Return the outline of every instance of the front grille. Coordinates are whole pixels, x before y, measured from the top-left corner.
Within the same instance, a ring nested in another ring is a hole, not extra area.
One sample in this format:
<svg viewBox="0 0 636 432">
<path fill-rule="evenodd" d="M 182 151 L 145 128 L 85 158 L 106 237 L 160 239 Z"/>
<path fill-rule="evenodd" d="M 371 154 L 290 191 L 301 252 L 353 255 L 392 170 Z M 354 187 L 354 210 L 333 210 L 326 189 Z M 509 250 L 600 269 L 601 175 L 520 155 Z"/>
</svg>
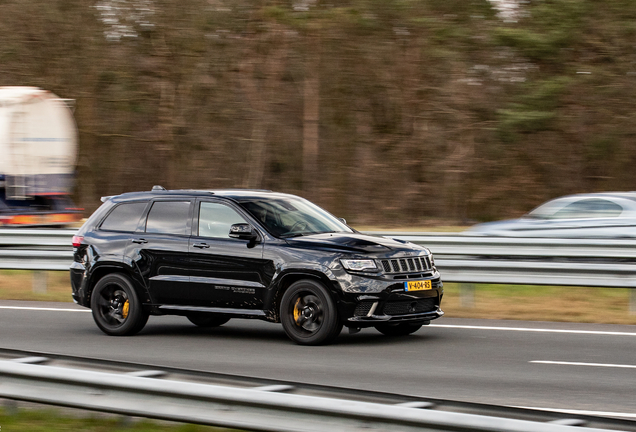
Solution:
<svg viewBox="0 0 636 432">
<path fill-rule="evenodd" d="M 431 297 L 417 300 L 407 301 L 389 302 L 384 305 L 383 312 L 386 315 L 402 315 L 419 313 L 432 312 L 437 310 L 437 297 Z"/>
<path fill-rule="evenodd" d="M 384 260 L 382 261 L 382 265 L 383 267 L 385 272 L 391 272 L 391 268 L 390 264 L 388 260 Z"/>
<path fill-rule="evenodd" d="M 385 260 L 381 260 L 382 267 L 385 273 L 406 273 L 422 271 L 431 271 L 432 268 L 430 260 L 426 255 L 421 257 Z"/>
<path fill-rule="evenodd" d="M 373 304 L 373 301 L 362 301 L 357 304 L 357 305 L 354 312 L 354 316 L 366 316 L 369 312 Z"/>
</svg>

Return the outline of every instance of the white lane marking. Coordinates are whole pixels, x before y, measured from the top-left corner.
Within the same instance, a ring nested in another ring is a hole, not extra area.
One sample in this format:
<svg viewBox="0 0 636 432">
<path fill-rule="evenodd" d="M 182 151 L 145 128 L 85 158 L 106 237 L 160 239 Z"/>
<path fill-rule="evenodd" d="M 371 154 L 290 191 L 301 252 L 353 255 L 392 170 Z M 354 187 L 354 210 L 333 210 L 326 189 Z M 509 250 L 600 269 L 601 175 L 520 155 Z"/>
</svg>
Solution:
<svg viewBox="0 0 636 432">
<path fill-rule="evenodd" d="M 623 368 L 636 369 L 636 365 L 616 364 L 587 363 L 581 362 L 573 362 L 555 361 L 551 361 L 536 360 L 532 361 L 529 361 L 529 363 L 544 364 L 560 365 L 573 366 L 587 366 L 596 367 L 617 368 Z"/>
<path fill-rule="evenodd" d="M 91 312 L 91 309 L 79 309 L 57 308 L 35 307 L 8 306 L 0 306 L 0 309 L 29 310 L 48 311 L 54 311 L 77 312 Z"/>
<path fill-rule="evenodd" d="M 493 330 L 504 331 L 534 332 L 553 333 L 579 334 L 602 335 L 631 336 L 636 336 L 636 333 L 630 332 L 595 331 L 581 330 L 550 329 L 530 328 L 505 327 L 485 326 L 452 325 L 440 324 L 430 324 L 431 327 L 455 328 L 464 329 Z"/>
<path fill-rule="evenodd" d="M 507 331 L 533 332 L 554 333 L 577 334 L 607 335 L 626 336 L 636 336 L 636 333 L 622 332 L 597 331 L 575 330 L 553 329 L 522 328 L 512 327 L 479 326 L 459 325 L 435 324 L 431 324 L 430 327 L 469 329 Z M 33 307 L 11 306 L 0 306 L 0 309 L 29 310 L 55 311 L 78 312 L 83 312 L 90 313 L 91 309 L 79 309 L 57 308 Z"/>
<path fill-rule="evenodd" d="M 577 410 L 571 409 L 544 408 L 538 407 L 512 406 L 510 407 L 517 408 L 542 411 L 554 412 L 577 415 L 585 415 L 607 417 L 636 418 L 636 414 L 634 413 L 607 412 L 601 411 Z"/>
</svg>

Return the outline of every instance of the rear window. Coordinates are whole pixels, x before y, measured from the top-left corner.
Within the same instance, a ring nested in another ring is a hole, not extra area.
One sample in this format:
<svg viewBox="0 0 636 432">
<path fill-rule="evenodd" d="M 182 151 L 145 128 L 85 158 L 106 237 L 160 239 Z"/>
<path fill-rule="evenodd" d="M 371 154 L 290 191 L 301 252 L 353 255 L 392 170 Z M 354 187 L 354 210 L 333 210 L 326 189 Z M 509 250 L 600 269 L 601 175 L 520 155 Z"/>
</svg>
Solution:
<svg viewBox="0 0 636 432">
<path fill-rule="evenodd" d="M 147 203 L 145 202 L 135 202 L 131 203 L 124 203 L 120 204 L 114 208 L 102 223 L 100 228 L 103 230 L 117 231 L 134 232 L 138 225 Z"/>
<path fill-rule="evenodd" d="M 158 201 L 153 204 L 147 219 L 146 228 L 146 233 L 157 233 L 183 235 L 187 234 L 186 230 L 189 216 L 190 201 Z"/>
</svg>

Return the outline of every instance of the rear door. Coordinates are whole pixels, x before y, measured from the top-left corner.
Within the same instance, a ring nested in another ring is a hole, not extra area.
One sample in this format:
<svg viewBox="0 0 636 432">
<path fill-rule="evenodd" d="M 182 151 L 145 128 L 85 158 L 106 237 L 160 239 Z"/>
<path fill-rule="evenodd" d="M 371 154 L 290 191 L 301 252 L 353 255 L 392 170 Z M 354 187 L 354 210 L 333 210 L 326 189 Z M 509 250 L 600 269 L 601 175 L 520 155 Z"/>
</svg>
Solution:
<svg viewBox="0 0 636 432">
<path fill-rule="evenodd" d="M 194 199 L 162 199 L 153 201 L 143 222 L 130 240 L 127 255 L 145 281 L 153 304 L 183 304 L 187 301 L 183 294 L 187 289 L 189 281 L 188 266 L 188 250 Z"/>
<path fill-rule="evenodd" d="M 238 223 L 248 223 L 254 225 L 242 211 L 230 203 L 211 199 L 198 200 L 195 210 L 193 233 L 189 246 L 191 272 L 189 294 L 192 304 L 198 306 L 250 309 L 262 309 L 264 292 L 273 276 L 273 263 L 263 259 L 263 241 L 256 242 L 232 238 L 229 237 L 230 225 Z"/>
</svg>

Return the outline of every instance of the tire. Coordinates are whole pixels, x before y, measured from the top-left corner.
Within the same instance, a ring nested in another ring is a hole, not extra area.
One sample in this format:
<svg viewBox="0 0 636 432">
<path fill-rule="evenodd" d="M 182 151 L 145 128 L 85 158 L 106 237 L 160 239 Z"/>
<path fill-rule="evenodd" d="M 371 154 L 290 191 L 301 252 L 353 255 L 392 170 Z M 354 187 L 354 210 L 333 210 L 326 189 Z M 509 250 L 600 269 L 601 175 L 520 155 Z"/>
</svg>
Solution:
<svg viewBox="0 0 636 432">
<path fill-rule="evenodd" d="M 417 331 L 422 327 L 423 323 L 400 323 L 396 324 L 381 324 L 374 327 L 381 333 L 387 336 L 405 336 L 413 333 Z"/>
<path fill-rule="evenodd" d="M 144 311 L 130 279 L 122 274 L 116 273 L 102 277 L 97 283 L 92 291 L 91 300 L 92 315 L 98 327 L 106 334 L 116 336 L 124 336 L 137 334 L 144 327 L 148 319 L 148 313 Z"/>
<path fill-rule="evenodd" d="M 282 296 L 280 308 L 280 318 L 284 329 L 289 338 L 299 345 L 315 345 L 328 344 L 339 334 L 343 326 L 339 319 L 334 302 L 329 292 L 321 283 L 311 280 L 301 280 L 292 284 Z"/>
<path fill-rule="evenodd" d="M 187 316 L 188 320 L 192 323 L 199 327 L 209 328 L 213 327 L 217 327 L 222 325 L 228 322 L 231 318 L 220 315 L 212 314 L 193 314 Z"/>
</svg>

